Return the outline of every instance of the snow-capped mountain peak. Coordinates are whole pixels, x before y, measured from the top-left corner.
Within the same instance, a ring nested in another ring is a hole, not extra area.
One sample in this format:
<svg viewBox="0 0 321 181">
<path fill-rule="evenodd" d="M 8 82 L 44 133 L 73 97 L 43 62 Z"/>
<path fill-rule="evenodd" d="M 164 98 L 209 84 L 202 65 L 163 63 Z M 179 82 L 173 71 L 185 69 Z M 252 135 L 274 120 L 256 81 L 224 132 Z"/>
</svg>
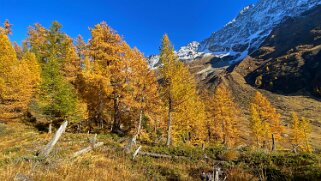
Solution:
<svg viewBox="0 0 321 181">
<path fill-rule="evenodd" d="M 233 54 L 233 59 L 230 60 L 231 63 L 237 62 L 241 60 L 258 48 L 265 39 L 271 32 L 273 28 L 281 22 L 286 17 L 295 17 L 315 6 L 321 4 L 321 0 L 259 0 L 255 5 L 251 5 L 244 8 L 237 17 L 220 30 L 214 33 L 208 38 L 201 42 L 199 46 L 198 52 L 209 52 L 215 55 L 226 54 Z"/>
<path fill-rule="evenodd" d="M 153 68 L 157 67 L 157 66 L 159 63 L 159 59 L 160 59 L 159 55 L 152 55 L 148 57 L 147 56 L 147 60 L 149 67 L 149 68 L 153 69 Z"/>
<path fill-rule="evenodd" d="M 199 44 L 198 42 L 194 41 L 185 46 L 181 47 L 177 53 L 178 57 L 182 60 L 190 60 L 194 59 L 202 54 L 200 53 L 202 52 L 198 52 Z"/>
<path fill-rule="evenodd" d="M 182 61 L 191 61 L 198 57 L 202 56 L 206 54 L 211 54 L 219 58 L 227 57 L 230 64 L 241 61 L 249 54 L 257 49 L 271 32 L 274 27 L 280 23 L 287 17 L 293 17 L 298 16 L 304 12 L 320 4 L 321 4 L 321 0 L 260 0 L 254 5 L 250 5 L 241 10 L 237 17 L 231 21 L 218 31 L 213 33 L 210 37 L 200 42 L 193 42 L 180 48 L 176 53 Z M 153 66 L 157 60 L 153 56 Z"/>
</svg>

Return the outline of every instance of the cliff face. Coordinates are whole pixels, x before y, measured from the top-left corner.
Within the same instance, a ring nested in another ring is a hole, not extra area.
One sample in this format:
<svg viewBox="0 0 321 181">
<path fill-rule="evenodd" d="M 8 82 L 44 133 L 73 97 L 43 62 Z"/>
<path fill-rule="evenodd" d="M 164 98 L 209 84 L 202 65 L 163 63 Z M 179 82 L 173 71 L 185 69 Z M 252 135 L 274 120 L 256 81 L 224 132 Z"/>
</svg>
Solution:
<svg viewBox="0 0 321 181">
<path fill-rule="evenodd" d="M 231 21 L 218 31 L 213 33 L 209 38 L 199 42 L 192 42 L 182 47 L 176 52 L 180 60 L 187 62 L 196 61 L 201 59 L 205 56 L 212 56 L 211 64 L 213 64 L 217 67 L 221 68 L 241 61 L 248 55 L 257 50 L 264 41 L 270 34 L 274 27 L 280 24 L 287 17 L 295 17 L 321 3 L 321 0 L 259 0 L 255 5 L 251 5 L 243 9 L 236 18 Z M 154 68 L 159 65 L 159 57 L 155 56 L 151 56 L 149 61 L 150 63 L 150 67 Z"/>
<path fill-rule="evenodd" d="M 228 62 L 232 63 L 240 61 L 257 49 L 271 32 L 273 28 L 282 22 L 285 17 L 295 17 L 315 6 L 321 4 L 321 0 L 272 0 L 259 0 L 256 4 L 244 8 L 237 17 L 220 30 L 214 33 L 207 39 L 201 42 L 198 49 L 198 52 L 209 52 L 213 54 L 229 56 Z"/>
<path fill-rule="evenodd" d="M 319 96 L 321 96 L 321 14 L 321 6 L 320 6 L 306 12 L 301 16 L 294 18 L 289 18 L 281 24 L 275 28 L 263 43 L 261 47 L 242 62 L 234 69 L 244 75 L 247 83 L 257 87 L 275 92 L 288 94 L 291 93 L 295 93 L 301 90 L 307 91 Z"/>
</svg>

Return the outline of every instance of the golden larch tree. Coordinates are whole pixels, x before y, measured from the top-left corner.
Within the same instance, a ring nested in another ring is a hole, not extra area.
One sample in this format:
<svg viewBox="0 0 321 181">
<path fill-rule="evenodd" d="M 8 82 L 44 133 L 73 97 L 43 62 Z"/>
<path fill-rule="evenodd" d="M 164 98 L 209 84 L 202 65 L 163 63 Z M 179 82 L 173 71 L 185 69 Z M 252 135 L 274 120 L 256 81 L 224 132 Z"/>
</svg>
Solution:
<svg viewBox="0 0 321 181">
<path fill-rule="evenodd" d="M 95 126 L 102 128 L 106 127 L 106 123 L 108 124 L 112 122 L 109 121 L 110 117 L 106 109 L 111 107 L 110 102 L 108 97 L 111 93 L 110 80 L 109 74 L 104 74 L 100 69 L 98 64 L 90 61 L 87 56 L 84 61 L 84 65 L 81 73 L 77 76 L 76 83 L 77 89 L 82 100 L 87 104 L 88 118 L 88 123 L 86 129 L 91 129 Z"/>
<path fill-rule="evenodd" d="M 299 118 L 297 113 L 293 112 L 291 115 L 291 128 L 290 139 L 291 143 L 296 150 L 295 146 L 296 147 L 299 146 L 301 143 L 302 136 L 303 136 L 299 126 Z"/>
<path fill-rule="evenodd" d="M 125 80 L 125 70 L 124 57 L 125 53 L 124 50 L 126 50 L 125 43 L 119 35 L 110 27 L 104 22 L 96 25 L 91 31 L 92 38 L 89 42 L 88 49 L 88 55 L 94 63 L 94 71 L 96 75 L 100 74 L 100 76 L 109 77 L 109 83 L 103 86 L 108 86 L 113 92 L 108 96 L 112 102 L 113 106 L 112 107 L 113 112 L 112 121 L 113 123 L 112 130 L 117 133 L 121 132 L 120 125 L 121 127 L 121 109 L 120 111 L 123 87 Z"/>
<path fill-rule="evenodd" d="M 216 88 L 213 96 L 209 99 L 207 107 L 208 123 L 207 121 L 208 133 L 210 137 L 210 140 L 219 141 L 219 142 L 228 146 L 233 146 L 237 141 L 239 133 L 237 123 L 239 114 L 238 110 L 238 106 L 234 103 L 233 98 L 230 92 L 225 85 L 221 82 Z"/>
<path fill-rule="evenodd" d="M 84 60 L 86 56 L 87 47 L 88 47 L 86 42 L 84 40 L 82 36 L 80 35 L 78 35 L 76 39 L 76 51 L 81 60 Z"/>
<path fill-rule="evenodd" d="M 202 109 L 202 104 L 199 104 L 200 99 L 198 97 L 196 88 L 196 84 L 194 78 L 190 73 L 187 67 L 181 62 L 178 59 L 174 52 L 174 49 L 166 33 L 163 37 L 160 52 L 160 61 L 162 64 L 160 69 L 161 77 L 161 85 L 160 83 L 161 91 L 161 95 L 166 106 L 167 114 L 167 138 L 166 145 L 170 146 L 174 135 L 174 139 L 182 137 L 185 141 L 187 137 L 189 141 L 191 137 L 186 134 L 191 135 L 192 127 L 198 124 L 201 128 L 204 124 L 200 123 L 204 121 L 205 115 L 204 109 Z"/>
<path fill-rule="evenodd" d="M 125 58 L 126 70 L 126 81 L 124 85 L 124 89 L 125 91 L 122 100 L 122 106 L 125 106 L 125 110 L 129 110 L 124 112 L 126 116 L 130 118 L 130 121 L 126 123 L 130 126 L 129 131 L 134 135 L 124 150 L 129 151 L 133 144 L 135 143 L 138 136 L 142 139 L 146 141 L 151 141 L 151 139 L 154 135 L 150 133 L 150 128 L 155 122 L 159 113 L 160 98 L 158 92 L 158 86 L 156 78 L 154 71 L 149 69 L 147 62 L 143 55 L 139 51 L 137 48 L 132 49 L 129 48 L 126 52 Z"/>
<path fill-rule="evenodd" d="M 284 128 L 281 124 L 280 115 L 276 110 L 271 104 L 266 97 L 263 96 L 260 92 L 256 92 L 256 94 L 255 95 L 251 101 L 250 105 L 251 121 L 251 125 L 252 133 L 254 136 L 258 146 L 258 142 L 261 142 L 263 145 L 265 148 L 273 137 L 276 141 L 280 141 L 282 137 L 282 133 L 284 132 Z M 273 146 L 272 144 L 272 149 L 274 149 Z"/>
<path fill-rule="evenodd" d="M 295 152 L 297 151 L 297 148 L 299 148 L 303 151 L 310 152 L 312 151 L 312 149 L 309 143 L 309 136 L 311 132 L 311 129 L 309 123 L 307 119 L 303 117 L 300 119 L 297 113 L 293 112 L 291 115 L 291 125 L 290 140 L 292 145 Z"/>
<path fill-rule="evenodd" d="M 81 62 L 80 58 L 77 53 L 76 48 L 73 44 L 73 40 L 68 36 L 66 36 L 65 49 L 64 55 L 65 53 L 65 58 L 63 66 L 63 72 L 66 79 L 73 84 L 75 84 L 75 80 L 77 76 L 80 72 L 81 68 Z"/>
<path fill-rule="evenodd" d="M 9 40 L 6 34 L 0 33 L 0 107 L 1 115 L 2 119 L 12 119 L 19 116 L 26 111 L 31 98 L 34 94 L 36 88 L 40 80 L 40 67 L 36 59 L 35 55 L 27 51 L 23 56 L 21 60 L 17 60 L 16 53 Z"/>
<path fill-rule="evenodd" d="M 261 143 L 265 141 L 270 141 L 266 138 L 269 137 L 270 133 L 270 127 L 268 123 L 262 121 L 258 111 L 257 105 L 252 103 L 250 105 L 250 121 L 251 119 L 250 125 L 252 133 L 253 138 L 254 137 L 256 145 L 256 147 L 260 147 Z"/>
<path fill-rule="evenodd" d="M 303 138 L 303 142 L 304 142 L 302 146 L 302 149 L 307 152 L 311 152 L 312 150 L 312 148 L 310 144 L 309 143 L 311 131 L 311 127 L 309 122 L 306 118 L 302 117 L 301 120 L 300 124 L 299 125 L 301 132 L 302 130 L 303 136 L 302 134 Z"/>
</svg>

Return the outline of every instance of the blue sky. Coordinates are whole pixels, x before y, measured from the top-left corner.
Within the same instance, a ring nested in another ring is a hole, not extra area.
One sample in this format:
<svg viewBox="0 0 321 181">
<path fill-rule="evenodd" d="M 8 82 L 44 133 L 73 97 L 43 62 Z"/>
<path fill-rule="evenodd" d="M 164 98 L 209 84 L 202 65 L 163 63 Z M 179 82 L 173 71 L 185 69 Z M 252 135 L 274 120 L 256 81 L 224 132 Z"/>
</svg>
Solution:
<svg viewBox="0 0 321 181">
<path fill-rule="evenodd" d="M 257 1 L 258 0 L 92 0 L 88 1 L 80 0 L 53 0 L 49 1 L 41 0 L 0 0 L 0 23 L 4 22 L 8 18 L 13 25 L 13 34 L 10 39 L 19 43 L 26 37 L 27 31 L 27 27 L 37 22 L 47 27 L 55 20 L 59 21 L 63 26 L 63 31 L 75 38 L 80 33 L 87 41 L 90 37 L 90 33 L 87 27 L 92 27 L 101 21 L 105 21 L 119 33 L 132 47 L 137 46 L 145 55 L 156 54 L 159 52 L 160 41 L 163 34 L 167 32 L 176 49 L 194 40 L 200 41 L 210 36 L 211 33 L 222 27 L 228 22 L 234 18 L 242 8 Z"/>
</svg>

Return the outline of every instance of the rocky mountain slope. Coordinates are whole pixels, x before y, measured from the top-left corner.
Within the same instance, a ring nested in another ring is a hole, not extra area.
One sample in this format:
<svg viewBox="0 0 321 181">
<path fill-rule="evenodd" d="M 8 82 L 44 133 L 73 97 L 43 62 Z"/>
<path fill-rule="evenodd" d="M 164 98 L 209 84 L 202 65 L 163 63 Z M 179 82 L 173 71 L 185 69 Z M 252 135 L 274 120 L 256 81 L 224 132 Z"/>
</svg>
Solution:
<svg viewBox="0 0 321 181">
<path fill-rule="evenodd" d="M 251 5 L 243 9 L 238 16 L 218 31 L 213 33 L 210 37 L 200 42 L 193 42 L 180 48 L 177 53 L 180 59 L 184 61 L 190 61 L 203 56 L 213 55 L 216 61 L 222 60 L 228 62 L 223 65 L 225 66 L 243 60 L 247 55 L 252 53 L 260 46 L 267 36 L 271 33 L 272 29 L 283 21 L 285 17 L 295 17 L 317 5 L 321 4 L 321 0 L 272 0 L 259 0 L 255 5 Z M 158 62 L 157 58 L 153 57 L 153 62 Z M 158 63 L 151 64 L 151 68 Z"/>
<path fill-rule="evenodd" d="M 294 93 L 300 91 L 305 91 L 321 97 L 321 14 L 321 5 L 295 18 L 289 18 L 280 25 L 276 27 L 264 42 L 261 47 L 237 66 L 236 71 L 240 72 L 244 75 L 247 82 L 251 85 L 271 91 L 285 94 Z"/>
<path fill-rule="evenodd" d="M 321 3 L 321 0 L 272 0 L 259 0 L 256 4 L 244 8 L 237 17 L 220 30 L 214 33 L 207 39 L 201 42 L 198 48 L 198 52 L 209 52 L 216 55 L 220 55 L 229 56 L 231 63 L 240 61 L 247 55 L 256 50 L 270 33 L 274 27 L 280 23 L 285 17 L 295 17 L 315 6 Z"/>
<path fill-rule="evenodd" d="M 212 89 L 218 84 L 223 83 L 231 90 L 236 101 L 241 108 L 243 114 L 239 119 L 243 119 L 244 133 L 248 131 L 246 124 L 249 124 L 249 103 L 256 91 L 262 92 L 271 102 L 282 116 L 282 123 L 289 129 L 290 113 L 295 112 L 311 121 L 312 127 L 312 134 L 311 138 L 313 146 L 320 149 L 321 131 L 321 111 L 320 90 L 321 78 L 320 74 L 321 70 L 321 5 L 302 14 L 301 16 L 293 18 L 288 18 L 281 24 L 274 28 L 272 32 L 257 50 L 241 62 L 232 67 L 229 67 L 226 71 L 216 72 L 216 76 L 209 75 L 202 82 L 205 87 Z"/>
</svg>

